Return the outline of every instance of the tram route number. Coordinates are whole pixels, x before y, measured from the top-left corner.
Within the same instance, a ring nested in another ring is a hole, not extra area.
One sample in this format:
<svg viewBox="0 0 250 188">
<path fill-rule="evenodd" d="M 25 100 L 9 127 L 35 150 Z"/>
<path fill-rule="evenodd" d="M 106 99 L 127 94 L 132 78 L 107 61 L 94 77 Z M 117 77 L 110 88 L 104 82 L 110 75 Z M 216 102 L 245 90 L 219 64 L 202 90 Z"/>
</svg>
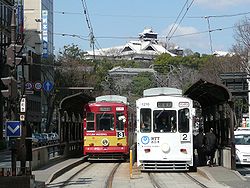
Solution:
<svg viewBox="0 0 250 188">
<path fill-rule="evenodd" d="M 118 139 L 119 138 L 124 138 L 125 137 L 125 133 L 121 131 L 116 133 Z"/>
<path fill-rule="evenodd" d="M 184 133 L 180 134 L 181 138 L 180 136 L 181 142 L 189 142 L 190 140 L 190 134 Z"/>
</svg>

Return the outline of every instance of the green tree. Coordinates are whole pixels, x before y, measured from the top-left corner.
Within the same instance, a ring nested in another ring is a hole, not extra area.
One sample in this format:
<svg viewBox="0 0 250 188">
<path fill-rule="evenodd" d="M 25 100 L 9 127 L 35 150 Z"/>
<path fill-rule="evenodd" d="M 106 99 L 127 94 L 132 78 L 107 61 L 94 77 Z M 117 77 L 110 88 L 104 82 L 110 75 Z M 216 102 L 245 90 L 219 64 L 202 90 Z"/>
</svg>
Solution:
<svg viewBox="0 0 250 188">
<path fill-rule="evenodd" d="M 137 75 L 137 76 L 133 78 L 131 88 L 132 95 L 133 94 L 137 96 L 140 97 L 143 95 L 143 90 L 154 87 L 156 87 L 155 79 L 153 75 L 150 73 L 144 72 L 146 73 L 141 73 Z"/>
</svg>

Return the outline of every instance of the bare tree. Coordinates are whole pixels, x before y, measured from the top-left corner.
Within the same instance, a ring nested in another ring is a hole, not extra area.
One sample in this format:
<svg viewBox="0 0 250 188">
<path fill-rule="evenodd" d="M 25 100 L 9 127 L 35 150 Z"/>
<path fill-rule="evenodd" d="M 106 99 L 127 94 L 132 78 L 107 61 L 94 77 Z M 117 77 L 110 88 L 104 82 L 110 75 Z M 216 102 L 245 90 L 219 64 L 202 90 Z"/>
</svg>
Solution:
<svg viewBox="0 0 250 188">
<path fill-rule="evenodd" d="M 235 54 L 239 56 L 239 59 L 243 69 L 248 71 L 249 72 L 250 72 L 249 68 L 247 64 L 248 60 L 248 53 L 250 50 L 250 19 L 246 17 L 245 17 L 236 24 L 236 29 L 233 31 L 235 32 L 234 37 L 236 42 L 237 43 L 232 46 L 232 50 Z"/>
</svg>

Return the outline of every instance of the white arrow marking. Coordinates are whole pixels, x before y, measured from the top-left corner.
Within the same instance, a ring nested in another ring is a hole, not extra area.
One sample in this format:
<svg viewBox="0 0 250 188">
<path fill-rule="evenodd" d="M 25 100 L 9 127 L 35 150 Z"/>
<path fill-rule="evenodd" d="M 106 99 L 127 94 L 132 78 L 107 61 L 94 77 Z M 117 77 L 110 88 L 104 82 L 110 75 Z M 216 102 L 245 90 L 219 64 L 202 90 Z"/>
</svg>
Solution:
<svg viewBox="0 0 250 188">
<path fill-rule="evenodd" d="M 19 126 L 16 126 L 13 130 L 12 127 L 9 126 L 8 128 L 12 133 L 13 135 L 19 128 Z"/>
</svg>

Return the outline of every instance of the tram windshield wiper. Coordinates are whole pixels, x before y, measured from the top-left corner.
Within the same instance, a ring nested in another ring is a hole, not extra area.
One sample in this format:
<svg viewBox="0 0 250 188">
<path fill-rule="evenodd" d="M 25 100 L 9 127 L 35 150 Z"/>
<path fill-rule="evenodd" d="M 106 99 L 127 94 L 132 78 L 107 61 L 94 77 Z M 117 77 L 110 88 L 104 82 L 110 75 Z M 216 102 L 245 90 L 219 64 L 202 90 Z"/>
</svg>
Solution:
<svg viewBox="0 0 250 188">
<path fill-rule="evenodd" d="M 166 110 L 164 109 L 160 111 L 160 113 L 156 116 L 157 120 L 161 114 Z"/>
<path fill-rule="evenodd" d="M 105 111 L 101 116 L 100 119 L 104 119 L 103 118 L 106 113 Z"/>
</svg>

